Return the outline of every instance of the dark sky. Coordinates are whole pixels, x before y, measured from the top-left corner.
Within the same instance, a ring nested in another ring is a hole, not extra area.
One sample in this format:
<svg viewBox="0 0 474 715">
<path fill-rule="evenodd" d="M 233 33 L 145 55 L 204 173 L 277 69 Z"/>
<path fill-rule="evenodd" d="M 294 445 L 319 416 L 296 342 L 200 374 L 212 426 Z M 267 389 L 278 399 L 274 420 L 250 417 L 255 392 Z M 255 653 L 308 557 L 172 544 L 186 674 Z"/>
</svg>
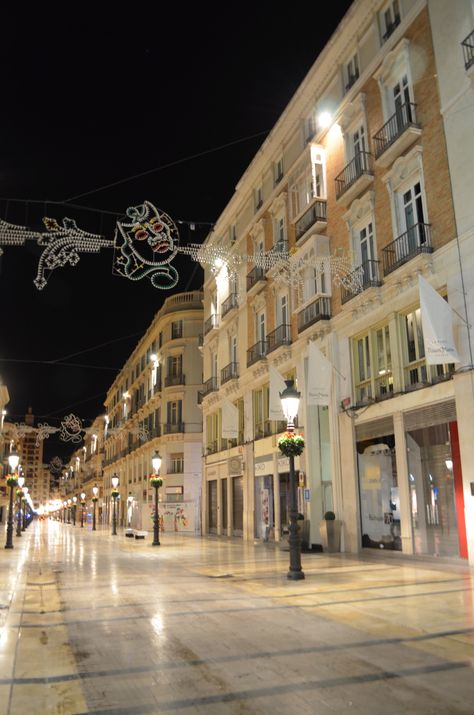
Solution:
<svg viewBox="0 0 474 715">
<path fill-rule="evenodd" d="M 66 4 L 67 14 L 46 14 L 43 9 L 3 13 L 0 58 L 2 101 L 0 116 L 0 218 L 38 228 L 42 215 L 75 218 L 80 227 L 113 238 L 114 217 L 48 203 L 65 201 L 121 215 L 129 207 L 147 199 L 179 221 L 214 222 L 232 195 L 234 187 L 346 11 L 351 0 L 337 0 L 324 7 L 324 17 L 305 1 L 279 11 L 275 2 L 214 5 L 170 3 L 151 7 L 136 1 L 121 11 L 118 3 L 89 13 L 81 4 Z M 33 285 L 40 250 L 32 242 L 21 248 L 6 248 L 0 262 L 0 375 L 10 391 L 9 419 L 20 421 L 28 406 L 52 426 L 72 411 L 87 423 L 102 411 L 105 392 L 166 297 L 175 291 L 201 287 L 203 273 L 186 257 L 175 262 L 181 278 L 173 292 L 154 289 L 146 278 L 137 283 L 112 275 L 112 251 L 82 257 L 78 266 L 55 270 L 41 293 Z M 181 243 L 202 242 L 208 231 L 204 225 L 192 233 L 187 224 L 180 224 Z M 46 458 L 72 449 L 52 437 L 46 443 Z M 177 164 L 101 191 L 95 189 L 173 162 Z M 69 357 L 62 362 L 78 363 L 86 368 L 40 363 Z M 185 158 L 213 149 L 200 158 Z M 243 139 L 229 148 L 218 147 Z"/>
</svg>

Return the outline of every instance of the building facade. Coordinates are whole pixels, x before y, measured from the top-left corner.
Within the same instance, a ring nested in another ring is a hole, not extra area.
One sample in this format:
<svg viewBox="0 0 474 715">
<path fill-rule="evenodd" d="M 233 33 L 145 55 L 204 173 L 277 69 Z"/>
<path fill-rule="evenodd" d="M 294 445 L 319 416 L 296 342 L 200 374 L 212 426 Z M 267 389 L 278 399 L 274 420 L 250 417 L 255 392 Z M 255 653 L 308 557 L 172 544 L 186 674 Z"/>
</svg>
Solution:
<svg viewBox="0 0 474 715">
<path fill-rule="evenodd" d="M 204 425 L 203 532 L 280 541 L 288 525 L 288 461 L 280 456 L 276 442 L 285 425 L 280 421 L 271 384 L 273 369 L 285 378 L 295 378 L 302 396 L 298 422 L 306 437 L 306 451 L 297 459 L 299 509 L 305 519 L 304 536 L 309 545 L 320 545 L 319 521 L 330 508 L 343 523 L 343 549 L 352 553 L 364 548 L 474 560 L 473 448 L 470 433 L 474 407 L 472 376 L 472 297 L 466 287 L 472 283 L 474 214 L 469 203 L 474 187 L 471 129 L 474 117 L 472 87 L 474 22 L 471 2 L 462 0 L 449 7 L 441 0 L 355 0 L 242 178 L 205 244 L 209 254 L 216 253 L 215 266 L 205 266 L 203 419 Z M 421 274 L 455 311 L 454 331 L 461 363 L 430 365 L 425 355 L 418 283 Z M 327 404 L 315 405 L 307 397 L 314 367 L 308 358 L 313 343 L 332 365 Z M 228 401 L 238 410 L 238 437 L 225 439 L 222 428 Z"/>
<path fill-rule="evenodd" d="M 202 416 L 198 401 L 198 393 L 202 388 L 202 358 L 199 345 L 202 334 L 203 314 L 203 294 L 198 291 L 175 294 L 166 300 L 107 393 L 104 438 L 103 481 L 103 509 L 109 522 L 112 516 L 111 481 L 114 474 L 119 477 L 120 498 L 117 505 L 119 524 L 140 530 L 151 530 L 154 505 L 154 492 L 148 482 L 152 469 L 151 459 L 156 449 L 162 458 L 160 474 L 164 481 L 163 486 L 159 491 L 160 505 L 159 514 L 162 529 L 194 534 L 200 532 L 200 499 L 202 455 Z"/>
</svg>

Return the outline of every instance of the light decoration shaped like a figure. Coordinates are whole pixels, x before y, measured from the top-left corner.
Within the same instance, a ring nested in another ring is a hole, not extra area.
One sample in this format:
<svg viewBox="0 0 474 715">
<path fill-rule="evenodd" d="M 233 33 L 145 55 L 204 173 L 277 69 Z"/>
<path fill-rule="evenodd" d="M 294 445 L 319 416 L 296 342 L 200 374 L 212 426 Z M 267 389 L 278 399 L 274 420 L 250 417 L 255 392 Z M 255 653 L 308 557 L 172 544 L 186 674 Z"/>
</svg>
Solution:
<svg viewBox="0 0 474 715">
<path fill-rule="evenodd" d="M 179 234 L 176 225 L 167 214 L 159 210 L 147 200 L 144 203 L 127 209 L 126 214 L 130 221 L 118 220 L 115 236 L 116 252 L 114 263 L 114 272 L 135 281 L 148 277 L 154 287 L 162 289 L 172 288 L 177 284 L 179 276 L 177 271 L 171 263 L 178 251 Z"/>
</svg>

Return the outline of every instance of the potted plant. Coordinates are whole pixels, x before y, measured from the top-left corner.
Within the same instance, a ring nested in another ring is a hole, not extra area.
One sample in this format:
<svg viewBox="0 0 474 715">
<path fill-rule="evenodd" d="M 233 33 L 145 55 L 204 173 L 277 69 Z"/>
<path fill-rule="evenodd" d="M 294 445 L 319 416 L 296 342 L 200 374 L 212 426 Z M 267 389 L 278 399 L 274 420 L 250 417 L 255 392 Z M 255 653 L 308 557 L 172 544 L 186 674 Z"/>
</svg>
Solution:
<svg viewBox="0 0 474 715">
<path fill-rule="evenodd" d="M 327 511 L 324 515 L 323 519 L 320 523 L 320 532 L 323 548 L 323 550 L 329 553 L 336 553 L 341 551 L 341 535 L 342 521 L 336 519 L 336 514 L 332 511 Z"/>
<path fill-rule="evenodd" d="M 304 449 L 305 443 L 303 435 L 286 431 L 288 432 L 283 433 L 278 440 L 278 447 L 284 456 L 296 456 L 301 455 Z"/>
</svg>

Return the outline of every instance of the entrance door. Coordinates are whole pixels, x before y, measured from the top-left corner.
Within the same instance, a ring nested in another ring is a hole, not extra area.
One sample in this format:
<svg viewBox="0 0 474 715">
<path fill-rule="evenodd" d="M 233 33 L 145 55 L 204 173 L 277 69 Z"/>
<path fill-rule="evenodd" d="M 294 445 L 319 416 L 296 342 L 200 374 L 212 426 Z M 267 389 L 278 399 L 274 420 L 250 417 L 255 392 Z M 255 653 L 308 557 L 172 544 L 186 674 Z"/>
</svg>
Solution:
<svg viewBox="0 0 474 715">
<path fill-rule="evenodd" d="M 242 536 L 243 532 L 243 479 L 241 476 L 232 478 L 233 514 L 233 536 Z"/>
<path fill-rule="evenodd" d="M 209 533 L 217 534 L 217 480 L 213 480 L 208 482 L 208 515 Z"/>
</svg>

